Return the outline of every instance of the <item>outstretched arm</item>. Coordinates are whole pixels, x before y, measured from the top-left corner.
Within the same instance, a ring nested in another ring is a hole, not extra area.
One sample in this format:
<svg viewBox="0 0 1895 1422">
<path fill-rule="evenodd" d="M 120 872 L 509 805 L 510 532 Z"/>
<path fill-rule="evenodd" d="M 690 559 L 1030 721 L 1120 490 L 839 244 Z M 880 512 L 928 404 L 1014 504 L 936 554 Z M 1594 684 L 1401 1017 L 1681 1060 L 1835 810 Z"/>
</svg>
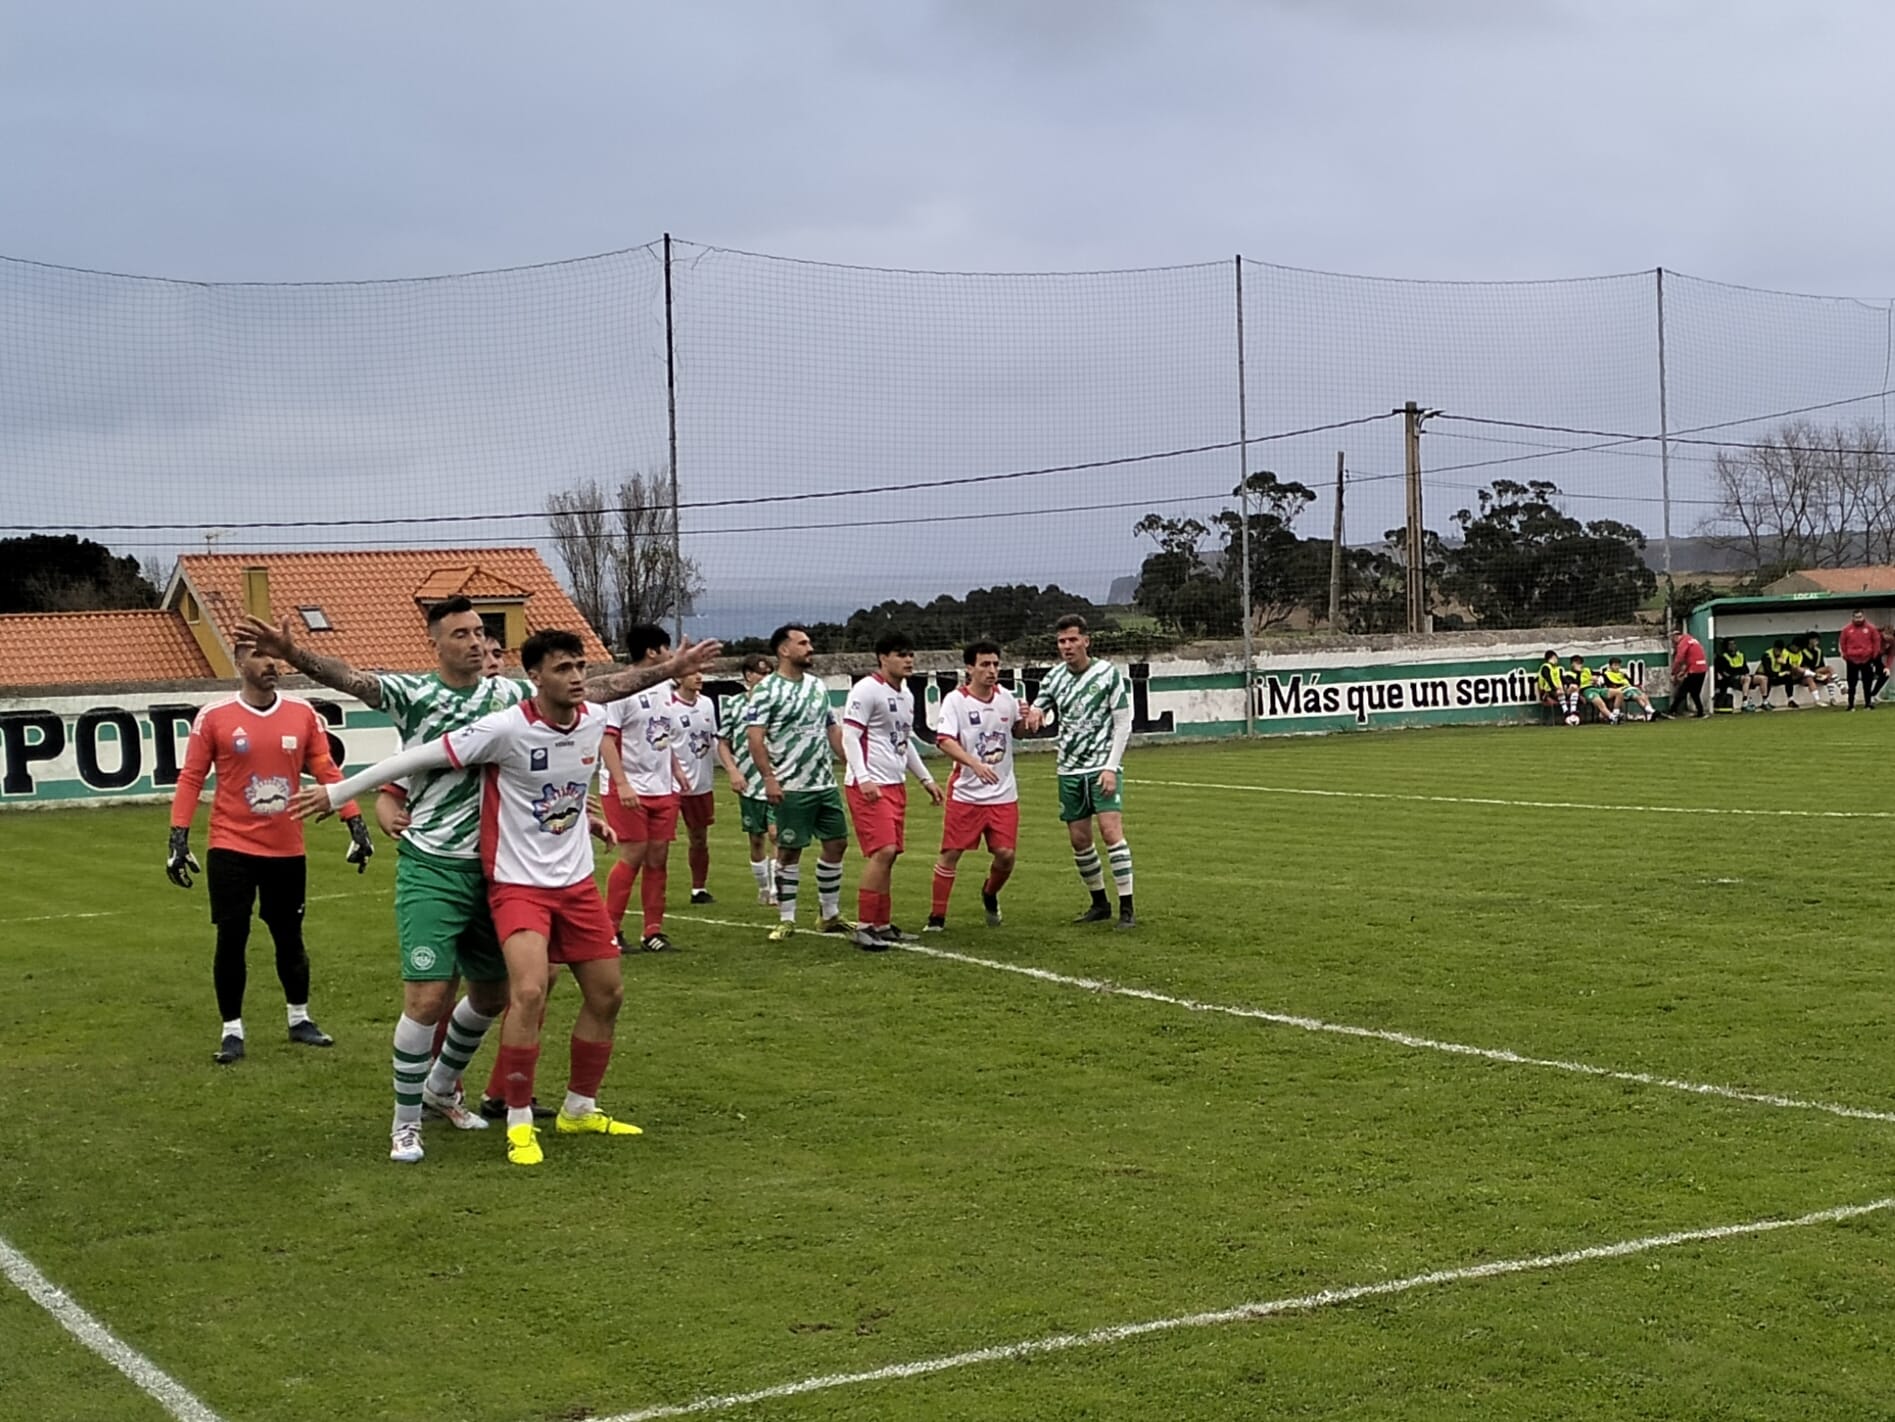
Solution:
<svg viewBox="0 0 1895 1422">
<path fill-rule="evenodd" d="M 324 818 L 347 801 L 388 781 L 406 779 L 418 773 L 449 768 L 455 764 L 450 754 L 446 736 L 403 751 L 340 782 L 319 786 L 298 796 L 294 810 L 298 818 Z"/>
<path fill-rule="evenodd" d="M 287 621 L 274 625 L 254 617 L 245 617 L 237 626 L 233 639 L 239 651 L 252 647 L 266 655 L 282 660 L 324 686 L 355 698 L 372 708 L 381 708 L 380 680 L 371 673 L 361 671 L 338 659 L 314 653 L 296 642 Z"/>
<path fill-rule="evenodd" d="M 586 699 L 598 703 L 608 703 L 669 680 L 673 680 L 693 672 L 705 672 L 721 653 L 721 643 L 714 640 L 693 643 L 686 638 L 673 655 L 661 662 L 589 678 L 586 684 Z"/>
</svg>

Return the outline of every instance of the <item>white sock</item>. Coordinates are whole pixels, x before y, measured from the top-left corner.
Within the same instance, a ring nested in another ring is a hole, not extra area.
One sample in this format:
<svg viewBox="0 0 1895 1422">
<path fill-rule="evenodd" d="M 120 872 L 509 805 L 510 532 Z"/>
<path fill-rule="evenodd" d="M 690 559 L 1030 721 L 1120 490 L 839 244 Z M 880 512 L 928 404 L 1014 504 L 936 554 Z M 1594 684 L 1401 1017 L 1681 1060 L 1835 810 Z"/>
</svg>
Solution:
<svg viewBox="0 0 1895 1422">
<path fill-rule="evenodd" d="M 768 859 L 764 860 L 751 861 L 750 868 L 755 882 L 760 890 L 767 891 L 772 887 L 771 863 Z"/>
<path fill-rule="evenodd" d="M 293 1026 L 310 1020 L 310 1016 L 306 1002 L 302 1004 L 287 1004 L 287 1011 L 288 1025 Z"/>
<path fill-rule="evenodd" d="M 506 1122 L 509 1129 L 518 1126 L 531 1126 L 533 1122 L 533 1111 L 529 1106 L 521 1108 L 508 1108 Z"/>
<path fill-rule="evenodd" d="M 842 868 L 841 862 L 831 864 L 818 858 L 816 874 L 820 916 L 825 919 L 833 919 L 840 916 Z"/>
<path fill-rule="evenodd" d="M 595 1098 L 579 1095 L 568 1090 L 562 1110 L 570 1117 L 580 1117 L 598 1110 Z"/>
<path fill-rule="evenodd" d="M 434 1033 L 434 1026 L 416 1021 L 404 1013 L 398 1020 L 393 1033 L 393 1054 L 394 1122 L 396 1126 L 419 1123 L 422 1116 L 422 1086 L 428 1071 Z"/>
<path fill-rule="evenodd" d="M 244 1039 L 245 1031 L 242 1019 L 238 1018 L 223 1022 L 222 1036 L 234 1036 L 240 1039 Z"/>
</svg>

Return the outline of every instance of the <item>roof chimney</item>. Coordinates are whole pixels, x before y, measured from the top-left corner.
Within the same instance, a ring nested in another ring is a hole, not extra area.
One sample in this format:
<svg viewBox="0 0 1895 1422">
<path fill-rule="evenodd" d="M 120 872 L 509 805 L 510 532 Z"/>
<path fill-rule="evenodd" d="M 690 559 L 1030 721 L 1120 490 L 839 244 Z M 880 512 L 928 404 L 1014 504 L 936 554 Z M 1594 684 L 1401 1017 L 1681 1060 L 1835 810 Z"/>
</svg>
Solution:
<svg viewBox="0 0 1895 1422">
<path fill-rule="evenodd" d="M 248 566 L 243 569 L 242 597 L 244 613 L 267 622 L 272 621 L 269 571 L 267 566 Z"/>
</svg>

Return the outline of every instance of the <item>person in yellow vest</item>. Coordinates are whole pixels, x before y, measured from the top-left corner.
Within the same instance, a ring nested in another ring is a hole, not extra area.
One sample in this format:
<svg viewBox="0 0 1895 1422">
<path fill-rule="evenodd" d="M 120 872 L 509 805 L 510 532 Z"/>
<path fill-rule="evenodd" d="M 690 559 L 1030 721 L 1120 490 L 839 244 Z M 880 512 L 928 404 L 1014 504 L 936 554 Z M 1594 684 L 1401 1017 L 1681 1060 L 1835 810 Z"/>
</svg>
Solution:
<svg viewBox="0 0 1895 1422">
<path fill-rule="evenodd" d="M 1600 675 L 1605 691 L 1606 699 L 1615 719 L 1623 715 L 1628 701 L 1642 709 L 1642 719 L 1648 722 L 1657 718 L 1648 696 L 1631 678 L 1620 658 L 1612 657 Z"/>
<path fill-rule="evenodd" d="M 1571 659 L 1566 678 L 1576 690 L 1579 698 L 1596 719 L 1617 725 L 1621 715 L 1609 704 L 1603 684 L 1587 665 L 1583 657 L 1575 654 Z M 1568 724 L 1575 724 L 1569 717 Z"/>
<path fill-rule="evenodd" d="M 1768 683 L 1762 705 L 1766 710 L 1770 708 L 1769 693 L 1778 686 L 1785 688 L 1785 709 L 1800 709 L 1795 697 L 1796 690 L 1807 683 L 1801 651 L 1792 647 L 1783 639 L 1776 639 L 1764 653 L 1760 668 Z"/>
<path fill-rule="evenodd" d="M 1535 683 L 1541 704 L 1558 720 L 1563 719 L 1570 725 L 1578 725 L 1578 687 L 1568 685 L 1566 675 L 1555 650 L 1548 649 L 1536 674 Z"/>
<path fill-rule="evenodd" d="M 1747 658 L 1733 638 L 1725 638 L 1720 642 L 1714 664 L 1716 694 L 1724 697 L 1728 704 L 1724 709 L 1733 712 L 1748 712 L 1756 709 L 1750 702 L 1750 693 L 1754 688 L 1767 695 L 1767 684 L 1761 675 L 1752 673 Z"/>
</svg>

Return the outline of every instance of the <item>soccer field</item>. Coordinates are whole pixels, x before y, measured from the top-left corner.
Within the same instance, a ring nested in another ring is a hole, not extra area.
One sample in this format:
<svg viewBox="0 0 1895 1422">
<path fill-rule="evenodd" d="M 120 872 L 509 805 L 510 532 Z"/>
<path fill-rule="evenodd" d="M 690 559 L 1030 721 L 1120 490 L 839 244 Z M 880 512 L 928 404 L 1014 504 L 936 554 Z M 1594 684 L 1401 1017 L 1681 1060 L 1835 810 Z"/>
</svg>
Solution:
<svg viewBox="0 0 1895 1422">
<path fill-rule="evenodd" d="M 716 906 L 673 915 L 680 953 L 627 958 L 627 1003 L 604 1103 L 647 1128 L 638 1140 L 547 1138 L 543 1168 L 507 1167 L 499 1135 L 430 1125 L 421 1166 L 388 1163 L 389 1033 L 396 1008 L 389 853 L 355 877 L 334 823 L 314 827 L 308 935 L 327 1053 L 289 1046 L 263 928 L 252 939 L 248 1061 L 217 1069 L 205 897 L 164 880 L 165 814 L 154 808 L 0 815 L 0 1014 L 9 1134 L 0 1180 L 0 1236 L 128 1347 L 132 1371 L 188 1391 L 161 1404 L 77 1342 L 24 1291 L 0 1287 L 0 1417 L 30 1419 L 582 1419 L 701 1415 L 740 1418 L 1857 1418 L 1888 1416 L 1895 1380 L 1890 1242 L 1895 1236 L 1886 777 L 1878 767 L 1895 718 L 1825 711 L 1610 729 L 1429 731 L 1132 751 L 1126 807 L 1142 927 L 1132 936 L 1067 924 L 1084 900 L 1055 811 L 1050 756 L 1022 760 L 1024 841 L 1003 929 L 984 927 L 969 856 L 947 934 L 880 956 L 811 934 L 767 945 L 728 795 L 714 837 Z M 939 813 L 919 802 L 895 885 L 897 921 L 920 927 Z M 571 983 L 555 992 L 541 1094 L 563 1084 Z"/>
</svg>

